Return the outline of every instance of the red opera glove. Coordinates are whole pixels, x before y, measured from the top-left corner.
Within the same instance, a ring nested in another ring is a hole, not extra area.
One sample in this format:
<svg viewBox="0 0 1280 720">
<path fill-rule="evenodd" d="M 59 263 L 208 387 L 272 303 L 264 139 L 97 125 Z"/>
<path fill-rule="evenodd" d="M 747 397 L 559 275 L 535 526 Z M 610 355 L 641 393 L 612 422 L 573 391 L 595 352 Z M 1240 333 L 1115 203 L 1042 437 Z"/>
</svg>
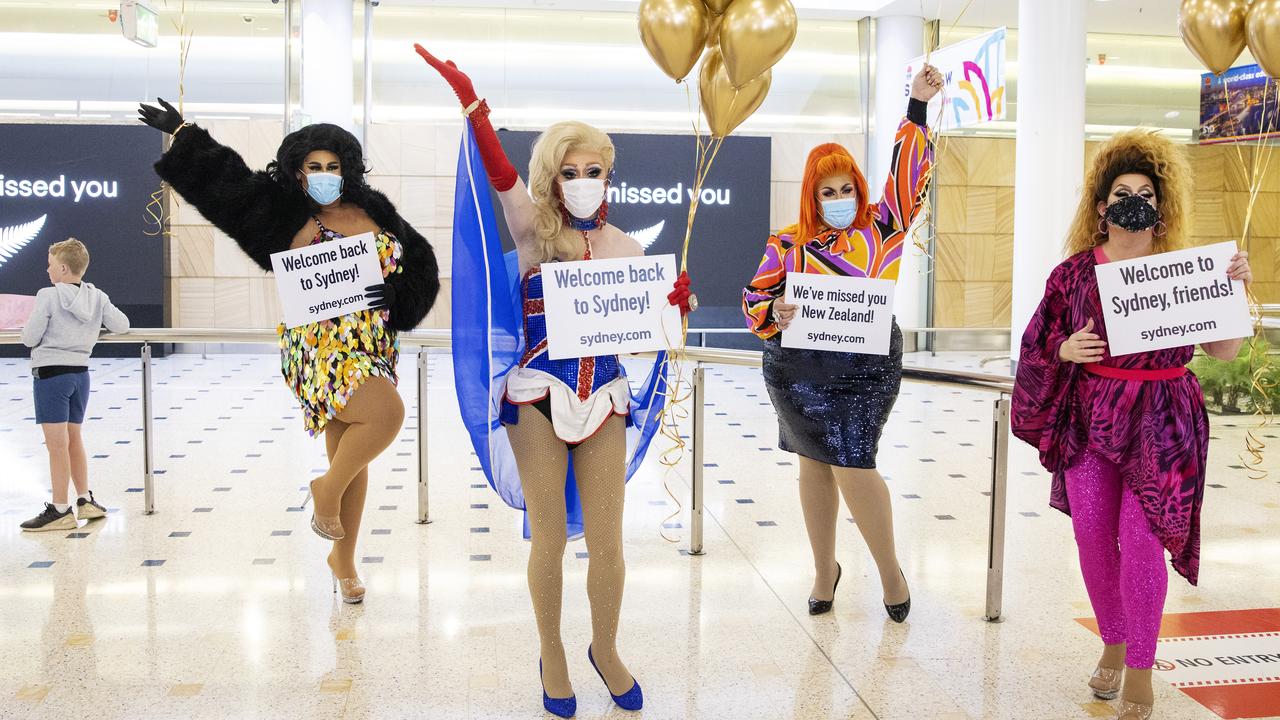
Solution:
<svg viewBox="0 0 1280 720">
<path fill-rule="evenodd" d="M 451 61 L 441 61 L 419 44 L 414 44 L 415 51 L 446 80 L 463 106 L 463 113 L 469 120 L 474 131 L 477 147 L 491 183 L 500 193 L 512 188 L 518 178 L 516 171 L 505 154 L 494 130 L 488 119 L 489 109 L 486 102 L 478 100 L 470 78 Z"/>
<path fill-rule="evenodd" d="M 688 275 L 687 271 L 683 271 L 674 283 L 673 291 L 667 295 L 670 304 L 679 308 L 682 316 L 686 316 L 697 308 L 697 297 L 690 290 L 691 281 Z"/>
</svg>

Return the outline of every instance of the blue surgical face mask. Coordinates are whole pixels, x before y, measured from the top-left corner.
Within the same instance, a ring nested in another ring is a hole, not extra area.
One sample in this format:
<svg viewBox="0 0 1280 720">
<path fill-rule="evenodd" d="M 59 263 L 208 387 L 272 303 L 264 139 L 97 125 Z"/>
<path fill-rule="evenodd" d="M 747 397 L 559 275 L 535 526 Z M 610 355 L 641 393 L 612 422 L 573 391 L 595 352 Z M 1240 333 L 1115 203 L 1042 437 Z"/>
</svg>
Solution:
<svg viewBox="0 0 1280 720">
<path fill-rule="evenodd" d="M 342 191 L 343 180 L 341 176 L 325 172 L 317 172 L 306 175 L 308 195 L 321 206 L 327 206 L 338 200 Z"/>
<path fill-rule="evenodd" d="M 823 219 L 829 227 L 836 229 L 846 229 L 852 225 L 857 215 L 857 203 L 853 197 L 833 200 L 825 200 L 821 202 Z"/>
</svg>

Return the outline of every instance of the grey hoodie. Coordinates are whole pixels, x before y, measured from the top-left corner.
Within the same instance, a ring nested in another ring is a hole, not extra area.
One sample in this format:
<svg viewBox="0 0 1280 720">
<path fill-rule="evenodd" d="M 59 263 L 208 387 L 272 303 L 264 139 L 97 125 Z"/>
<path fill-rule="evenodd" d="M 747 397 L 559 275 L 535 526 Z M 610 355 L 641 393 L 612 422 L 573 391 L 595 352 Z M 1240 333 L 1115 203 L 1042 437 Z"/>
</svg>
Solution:
<svg viewBox="0 0 1280 720">
<path fill-rule="evenodd" d="M 31 368 L 50 366 L 87 366 L 90 354 L 99 337 L 100 328 L 104 326 L 113 333 L 125 333 L 130 327 L 128 318 L 112 304 L 106 294 L 89 283 L 79 285 L 61 283 L 42 289 L 37 293 L 35 308 L 22 330 L 22 342 L 31 349 Z"/>
</svg>

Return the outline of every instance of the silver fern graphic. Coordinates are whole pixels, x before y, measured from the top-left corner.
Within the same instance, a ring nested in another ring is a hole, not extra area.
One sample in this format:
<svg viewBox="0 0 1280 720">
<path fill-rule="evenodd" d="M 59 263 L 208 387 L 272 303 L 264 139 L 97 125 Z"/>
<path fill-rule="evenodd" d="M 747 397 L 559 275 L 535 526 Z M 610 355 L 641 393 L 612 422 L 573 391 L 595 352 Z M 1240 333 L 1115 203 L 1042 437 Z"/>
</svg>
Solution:
<svg viewBox="0 0 1280 720">
<path fill-rule="evenodd" d="M 627 234 L 637 241 L 646 250 L 657 241 L 665 225 L 665 219 L 650 227 Z"/>
<path fill-rule="evenodd" d="M 28 244 L 36 238 L 46 222 L 47 215 L 43 215 L 34 220 L 23 224 L 8 227 L 0 228 L 0 266 L 2 266 Z"/>
</svg>

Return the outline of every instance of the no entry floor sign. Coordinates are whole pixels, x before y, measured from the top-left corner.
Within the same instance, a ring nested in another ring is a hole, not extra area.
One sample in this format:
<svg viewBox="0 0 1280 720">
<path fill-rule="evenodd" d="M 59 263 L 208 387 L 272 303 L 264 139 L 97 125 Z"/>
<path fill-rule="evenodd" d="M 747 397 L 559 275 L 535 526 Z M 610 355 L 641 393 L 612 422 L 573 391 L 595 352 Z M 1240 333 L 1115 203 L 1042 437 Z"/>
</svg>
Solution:
<svg viewBox="0 0 1280 720">
<path fill-rule="evenodd" d="M 1172 684 L 1223 719 L 1280 717 L 1280 609 L 1266 609 L 1170 614 L 1163 615 L 1154 676 Z M 1091 618 L 1079 618 L 1078 622 L 1097 633 L 1096 621 Z"/>
</svg>

